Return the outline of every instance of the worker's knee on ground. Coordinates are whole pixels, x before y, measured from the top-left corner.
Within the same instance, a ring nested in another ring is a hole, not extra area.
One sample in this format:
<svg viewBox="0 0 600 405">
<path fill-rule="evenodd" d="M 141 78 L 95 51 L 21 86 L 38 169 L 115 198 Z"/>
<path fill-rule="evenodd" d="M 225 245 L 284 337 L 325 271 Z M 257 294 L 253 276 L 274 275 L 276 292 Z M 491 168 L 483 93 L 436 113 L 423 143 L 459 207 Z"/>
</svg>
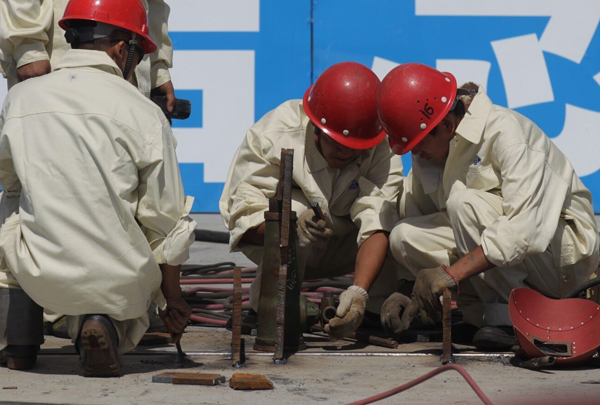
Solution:
<svg viewBox="0 0 600 405">
<path fill-rule="evenodd" d="M 478 204 L 481 204 L 481 197 L 478 195 L 477 190 L 469 189 L 462 189 L 464 190 L 454 191 L 447 201 L 446 208 L 453 228 L 457 228 L 457 225 L 468 226 L 472 224 L 479 224 L 478 219 L 477 210 Z"/>
<path fill-rule="evenodd" d="M 43 329 L 43 309 L 30 298 L 25 291 L 19 288 L 3 289 L 0 289 L 0 330 L 4 343 L 11 345 L 40 345 L 44 342 Z"/>
</svg>

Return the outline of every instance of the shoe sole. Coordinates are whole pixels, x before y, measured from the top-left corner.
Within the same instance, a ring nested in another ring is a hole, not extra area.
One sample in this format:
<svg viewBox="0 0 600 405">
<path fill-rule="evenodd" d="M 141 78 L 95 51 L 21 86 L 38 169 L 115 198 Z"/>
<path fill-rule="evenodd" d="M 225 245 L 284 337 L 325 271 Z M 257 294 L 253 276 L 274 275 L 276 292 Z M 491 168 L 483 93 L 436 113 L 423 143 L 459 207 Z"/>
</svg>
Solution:
<svg viewBox="0 0 600 405">
<path fill-rule="evenodd" d="M 121 375 L 121 363 L 116 348 L 114 348 L 108 331 L 106 327 L 101 321 L 90 319 L 85 322 L 81 332 L 81 344 L 80 349 L 85 351 L 83 358 L 85 359 L 82 365 L 82 375 L 85 377 L 117 377 Z"/>
</svg>

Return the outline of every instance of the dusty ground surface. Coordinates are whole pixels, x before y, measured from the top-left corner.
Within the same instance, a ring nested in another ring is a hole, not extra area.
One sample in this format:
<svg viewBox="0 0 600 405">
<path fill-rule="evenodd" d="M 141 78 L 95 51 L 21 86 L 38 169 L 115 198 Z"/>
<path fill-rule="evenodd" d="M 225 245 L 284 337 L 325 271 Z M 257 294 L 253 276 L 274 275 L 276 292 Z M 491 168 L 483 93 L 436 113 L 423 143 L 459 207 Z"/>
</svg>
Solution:
<svg viewBox="0 0 600 405">
<path fill-rule="evenodd" d="M 291 357 L 286 365 L 274 365 L 271 357 L 252 351 L 253 337 L 246 336 L 248 356 L 245 369 L 233 369 L 227 356 L 232 334 L 224 329 L 197 327 L 189 327 L 181 344 L 190 357 L 181 370 L 174 346 L 139 347 L 135 352 L 124 356 L 124 376 L 105 380 L 79 377 L 78 358 L 69 340 L 48 337 L 34 369 L 26 373 L 0 368 L 0 403 L 107 404 L 152 404 L 173 403 L 208 404 L 321 403 L 342 404 L 368 397 L 406 383 L 439 367 L 440 343 L 430 342 L 402 344 L 395 350 L 363 345 L 347 341 L 333 344 L 318 334 L 304 335 L 310 349 Z M 509 364 L 510 352 L 486 357 L 457 357 L 457 363 L 465 368 L 494 404 L 600 404 L 600 359 L 594 359 L 584 367 L 568 370 L 555 369 L 539 372 L 516 368 Z M 476 404 L 481 402 L 462 377 L 453 370 L 379 403 L 415 403 Z M 237 371 L 266 375 L 274 384 L 273 391 L 233 391 L 227 384 L 211 387 L 177 385 L 153 383 L 152 376 L 161 372 L 178 370 L 188 372 L 219 373 L 228 379 Z M 229 254 L 227 245 L 195 242 L 190 263 L 203 264 L 231 260 L 242 266 L 252 265 L 242 254 Z M 198 216 L 199 228 L 224 231 L 218 216 Z M 459 355 L 478 355 L 471 347 L 455 345 Z"/>
</svg>

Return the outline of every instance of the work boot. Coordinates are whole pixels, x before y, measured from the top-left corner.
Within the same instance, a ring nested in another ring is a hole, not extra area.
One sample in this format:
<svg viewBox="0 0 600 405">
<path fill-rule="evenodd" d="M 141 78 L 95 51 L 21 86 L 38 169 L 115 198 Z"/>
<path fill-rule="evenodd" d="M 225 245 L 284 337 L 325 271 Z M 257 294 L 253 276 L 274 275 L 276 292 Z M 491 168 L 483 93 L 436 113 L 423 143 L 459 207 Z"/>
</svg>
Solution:
<svg viewBox="0 0 600 405">
<path fill-rule="evenodd" d="M 66 339 L 70 339 L 68 331 L 68 325 L 66 320 L 66 316 L 63 316 L 58 319 L 52 323 L 50 322 L 44 322 L 45 330 L 45 334 L 59 338 Z"/>
<path fill-rule="evenodd" d="M 89 315 L 84 320 L 77 343 L 76 347 L 80 354 L 80 360 L 81 374 L 85 377 L 117 377 L 121 375 L 121 370 L 122 366 L 121 359 L 118 353 L 118 335 L 112 323 L 108 317 L 103 315 Z"/>
<path fill-rule="evenodd" d="M 36 362 L 40 347 L 39 345 L 28 345 L 24 346 L 16 345 L 8 345 L 0 351 L 0 366 L 7 367 L 12 370 L 29 370 L 33 368 Z"/>
<path fill-rule="evenodd" d="M 494 327 L 490 326 L 486 326 L 479 329 L 473 337 L 473 345 L 478 349 L 484 351 L 504 351 L 509 350 L 514 346 L 519 345 L 514 334 L 514 329 L 510 326 L 498 326 Z"/>
</svg>

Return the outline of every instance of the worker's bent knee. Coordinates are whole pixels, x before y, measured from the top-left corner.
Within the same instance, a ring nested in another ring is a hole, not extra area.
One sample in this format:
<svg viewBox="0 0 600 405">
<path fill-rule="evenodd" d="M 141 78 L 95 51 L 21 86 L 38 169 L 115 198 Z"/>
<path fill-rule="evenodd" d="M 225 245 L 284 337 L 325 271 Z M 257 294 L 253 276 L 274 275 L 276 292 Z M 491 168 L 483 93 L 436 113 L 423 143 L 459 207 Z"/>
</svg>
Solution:
<svg viewBox="0 0 600 405">
<path fill-rule="evenodd" d="M 404 266 L 406 266 L 406 257 L 416 248 L 415 243 L 423 239 L 422 233 L 417 231 L 420 229 L 406 221 L 400 221 L 394 228 L 390 234 L 389 241 L 390 250 L 395 260 Z"/>
<path fill-rule="evenodd" d="M 478 190 L 468 189 L 464 189 L 452 193 L 452 194 L 447 201 L 446 208 L 451 222 L 454 229 L 457 224 L 474 224 L 478 223 L 478 219 L 477 210 L 483 201 Z"/>
</svg>

